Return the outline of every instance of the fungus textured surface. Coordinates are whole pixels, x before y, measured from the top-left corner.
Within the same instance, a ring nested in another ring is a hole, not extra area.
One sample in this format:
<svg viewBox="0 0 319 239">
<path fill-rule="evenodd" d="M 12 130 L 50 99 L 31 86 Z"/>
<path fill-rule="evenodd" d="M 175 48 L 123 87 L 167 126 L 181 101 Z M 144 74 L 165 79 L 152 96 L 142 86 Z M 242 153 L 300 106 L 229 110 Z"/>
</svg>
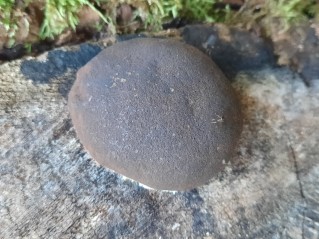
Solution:
<svg viewBox="0 0 319 239">
<path fill-rule="evenodd" d="M 193 188 L 205 183 L 223 169 L 225 163 L 231 159 L 242 129 L 242 122 L 239 104 L 231 85 L 219 69 L 208 56 L 193 47 L 175 40 L 149 38 L 145 39 L 136 39 L 116 44 L 104 50 L 78 71 L 77 78 L 69 94 L 68 105 L 71 117 L 79 139 L 95 160 L 102 165 L 152 188 L 167 190 L 181 190 Z"/>
</svg>

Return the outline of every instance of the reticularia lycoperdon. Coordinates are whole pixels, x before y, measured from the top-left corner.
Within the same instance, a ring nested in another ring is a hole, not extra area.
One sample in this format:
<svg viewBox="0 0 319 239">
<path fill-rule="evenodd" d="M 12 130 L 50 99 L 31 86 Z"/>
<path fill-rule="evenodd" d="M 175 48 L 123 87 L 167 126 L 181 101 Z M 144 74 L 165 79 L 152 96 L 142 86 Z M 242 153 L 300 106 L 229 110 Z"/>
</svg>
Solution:
<svg viewBox="0 0 319 239">
<path fill-rule="evenodd" d="M 230 160 L 237 144 L 242 128 L 242 119 L 239 102 L 229 82 L 210 58 L 195 48 L 179 41 L 166 39 L 144 38 L 131 40 L 119 43 L 105 49 L 78 71 L 76 80 L 69 94 L 68 105 L 74 127 L 79 138 L 85 148 L 97 162 L 106 167 L 152 188 L 164 190 L 182 190 L 194 188 L 207 182 L 225 167 L 223 163 Z"/>
</svg>

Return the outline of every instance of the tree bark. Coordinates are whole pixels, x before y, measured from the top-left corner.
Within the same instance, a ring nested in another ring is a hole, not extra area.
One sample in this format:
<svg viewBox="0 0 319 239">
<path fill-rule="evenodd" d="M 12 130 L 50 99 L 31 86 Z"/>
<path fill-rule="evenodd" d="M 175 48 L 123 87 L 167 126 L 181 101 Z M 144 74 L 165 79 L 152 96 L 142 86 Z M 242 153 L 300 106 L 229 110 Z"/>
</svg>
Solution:
<svg viewBox="0 0 319 239">
<path fill-rule="evenodd" d="M 85 44 L 78 47 L 59 49 L 37 57 L 14 61 L 0 65 L 0 238 L 209 238 L 318 238 L 319 224 L 319 86 L 308 87 L 288 69 L 270 68 L 238 73 L 232 82 L 240 97 L 245 118 L 244 129 L 234 162 L 221 174 L 202 187 L 185 192 L 168 192 L 145 189 L 135 182 L 130 181 L 98 165 L 82 147 L 76 136 L 66 107 L 68 90 L 75 79 L 76 70 L 95 55 L 101 49 L 94 45 Z"/>
</svg>

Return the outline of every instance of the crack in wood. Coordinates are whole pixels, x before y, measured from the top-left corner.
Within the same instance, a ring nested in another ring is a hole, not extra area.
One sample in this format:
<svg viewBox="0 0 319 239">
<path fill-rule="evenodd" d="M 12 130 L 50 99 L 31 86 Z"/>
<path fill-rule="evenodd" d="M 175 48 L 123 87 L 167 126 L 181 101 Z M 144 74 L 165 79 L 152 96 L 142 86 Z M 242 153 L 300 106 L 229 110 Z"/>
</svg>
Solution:
<svg viewBox="0 0 319 239">
<path fill-rule="evenodd" d="M 304 204 L 305 204 L 303 209 L 302 212 L 302 223 L 301 227 L 302 233 L 302 239 L 305 239 L 305 222 L 306 212 L 308 207 L 307 204 L 307 200 L 304 193 L 302 181 L 301 180 L 299 168 L 295 151 L 292 145 L 292 142 L 287 131 L 286 132 L 286 133 L 288 141 L 288 147 L 290 151 L 291 156 L 293 160 L 293 165 L 295 170 L 296 178 L 298 182 L 300 195 L 302 199 Z"/>
</svg>

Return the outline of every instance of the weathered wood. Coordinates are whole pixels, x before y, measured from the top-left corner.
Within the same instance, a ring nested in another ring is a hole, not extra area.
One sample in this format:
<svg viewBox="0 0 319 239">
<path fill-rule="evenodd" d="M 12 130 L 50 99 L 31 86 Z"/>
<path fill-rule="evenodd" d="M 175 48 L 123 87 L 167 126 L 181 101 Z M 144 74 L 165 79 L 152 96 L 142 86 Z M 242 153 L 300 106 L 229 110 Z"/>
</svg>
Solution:
<svg viewBox="0 0 319 239">
<path fill-rule="evenodd" d="M 83 44 L 80 48 L 56 50 L 35 58 L 14 61 L 0 66 L 0 238 L 202 238 L 319 238 L 319 87 L 306 88 L 302 80 L 286 69 L 271 68 L 237 74 L 233 85 L 241 96 L 245 117 L 244 131 L 234 164 L 218 177 L 205 186 L 186 192 L 162 192 L 145 189 L 96 164 L 84 150 L 75 135 L 66 106 L 66 95 L 75 77 L 76 70 L 99 51 L 98 47 Z"/>
</svg>

